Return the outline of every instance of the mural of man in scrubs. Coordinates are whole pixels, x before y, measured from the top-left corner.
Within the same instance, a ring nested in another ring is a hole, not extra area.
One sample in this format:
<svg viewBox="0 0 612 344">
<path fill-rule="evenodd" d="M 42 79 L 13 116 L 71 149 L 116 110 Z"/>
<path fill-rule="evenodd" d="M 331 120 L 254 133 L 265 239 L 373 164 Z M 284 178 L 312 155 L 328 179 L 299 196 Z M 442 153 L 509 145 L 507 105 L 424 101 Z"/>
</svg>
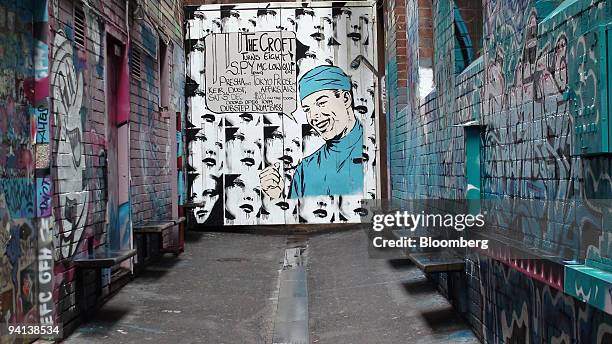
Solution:
<svg viewBox="0 0 612 344">
<path fill-rule="evenodd" d="M 282 176 L 279 163 L 268 167 L 260 173 L 261 185 L 264 192 L 272 199 L 276 199 L 284 197 L 295 198 L 324 195 L 346 195 L 361 194 L 363 189 L 363 168 L 362 164 L 363 148 L 363 126 L 356 118 L 353 107 L 352 85 L 350 77 L 345 74 L 342 69 L 334 66 L 318 66 L 306 73 L 299 81 L 299 97 L 308 122 L 326 143 L 310 156 L 304 158 L 297 168 L 288 195 L 283 195 L 284 182 Z"/>
</svg>

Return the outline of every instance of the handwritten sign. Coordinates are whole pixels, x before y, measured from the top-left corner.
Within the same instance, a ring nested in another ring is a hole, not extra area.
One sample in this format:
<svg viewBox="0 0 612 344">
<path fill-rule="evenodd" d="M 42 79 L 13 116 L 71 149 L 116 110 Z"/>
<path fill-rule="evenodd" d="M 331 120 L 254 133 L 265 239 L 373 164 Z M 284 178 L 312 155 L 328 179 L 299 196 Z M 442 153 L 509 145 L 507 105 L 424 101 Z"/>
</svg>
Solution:
<svg viewBox="0 0 612 344">
<path fill-rule="evenodd" d="M 291 117 L 297 106 L 296 38 L 295 32 L 257 32 L 210 34 L 205 39 L 206 52 L 205 73 L 205 95 L 207 107 L 212 111 L 218 113 L 284 113 Z"/>
</svg>

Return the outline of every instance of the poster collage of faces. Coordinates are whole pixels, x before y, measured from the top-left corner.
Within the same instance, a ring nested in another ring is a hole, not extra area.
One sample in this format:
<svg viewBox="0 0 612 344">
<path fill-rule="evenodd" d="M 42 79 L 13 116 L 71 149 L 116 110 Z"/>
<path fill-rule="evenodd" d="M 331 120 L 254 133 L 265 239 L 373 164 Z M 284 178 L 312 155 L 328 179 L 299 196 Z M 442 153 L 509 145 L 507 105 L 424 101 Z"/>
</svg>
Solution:
<svg viewBox="0 0 612 344">
<path fill-rule="evenodd" d="M 362 56 L 371 61 L 375 61 L 375 33 L 372 19 L 375 12 L 370 3 L 354 2 L 315 3 L 220 5 L 209 5 L 190 8 L 187 31 L 187 66 L 188 88 L 186 92 L 188 109 L 187 144 L 189 157 L 188 176 L 188 211 L 192 223 L 203 226 L 317 223 L 359 223 L 369 215 L 362 202 L 376 197 L 376 164 L 377 142 L 375 125 L 377 96 L 376 76 L 357 56 Z M 349 195 L 310 195 L 302 197 L 288 197 L 294 174 L 303 160 L 327 143 L 309 123 L 300 103 L 293 114 L 273 113 L 214 113 L 205 105 L 206 55 L 205 36 L 215 33 L 246 32 L 268 32 L 273 31 L 292 31 L 296 33 L 297 45 L 294 58 L 298 79 L 317 66 L 338 66 L 352 81 L 353 112 L 363 128 L 362 155 L 358 162 L 363 167 L 363 188 Z M 260 172 L 271 166 L 277 166 L 284 179 L 282 197 L 273 199 L 262 190 Z"/>
</svg>

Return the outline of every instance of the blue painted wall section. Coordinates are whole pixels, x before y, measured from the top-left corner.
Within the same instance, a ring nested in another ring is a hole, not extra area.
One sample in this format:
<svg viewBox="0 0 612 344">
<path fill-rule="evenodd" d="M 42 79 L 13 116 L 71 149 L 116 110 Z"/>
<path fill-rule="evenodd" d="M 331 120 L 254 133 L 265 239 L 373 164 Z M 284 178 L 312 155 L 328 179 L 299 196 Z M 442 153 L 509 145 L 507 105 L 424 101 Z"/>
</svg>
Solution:
<svg viewBox="0 0 612 344">
<path fill-rule="evenodd" d="M 610 28 L 612 5 L 609 1 L 484 0 L 482 4 L 483 22 L 482 52 L 467 48 L 480 42 L 464 23 L 467 18 L 462 11 L 467 1 L 434 0 L 433 12 L 435 91 L 415 101 L 418 105 L 390 106 L 390 128 L 403 128 L 390 132 L 392 189 L 393 200 L 400 202 L 417 198 L 465 198 L 474 196 L 467 179 L 464 123 L 474 122 L 480 126 L 483 139 L 480 160 L 480 198 L 487 200 L 520 200 L 530 205 L 518 210 L 493 209 L 495 224 L 503 235 L 519 235 L 523 243 L 565 259 L 565 263 L 508 259 L 504 251 L 468 254 L 465 273 L 445 273 L 433 276 L 442 290 L 464 314 L 483 341 L 489 343 L 540 343 L 561 342 L 606 343 L 612 341 L 612 208 L 609 200 L 612 196 L 612 156 L 604 154 L 609 150 L 609 128 L 606 121 L 610 82 L 604 70 L 610 67 Z M 410 9 L 419 5 L 417 0 L 407 0 L 406 33 L 394 31 L 394 35 L 418 36 Z M 396 67 L 390 58 L 386 77 L 392 81 Z M 408 60 L 406 70 L 410 72 L 418 62 Z M 517 223 L 518 216 L 531 219 Z M 387 82 L 391 95 L 393 84 Z"/>
</svg>

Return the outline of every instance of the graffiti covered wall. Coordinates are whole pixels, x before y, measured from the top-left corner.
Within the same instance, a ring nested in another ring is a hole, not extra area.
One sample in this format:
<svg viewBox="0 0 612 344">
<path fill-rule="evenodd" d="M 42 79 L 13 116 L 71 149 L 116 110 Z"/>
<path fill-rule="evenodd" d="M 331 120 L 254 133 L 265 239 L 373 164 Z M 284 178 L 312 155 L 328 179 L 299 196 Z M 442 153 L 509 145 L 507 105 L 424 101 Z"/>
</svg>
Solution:
<svg viewBox="0 0 612 344">
<path fill-rule="evenodd" d="M 192 223 L 207 225 L 242 225 L 358 222 L 365 213 L 360 200 L 376 198 L 376 147 L 375 108 L 378 94 L 376 76 L 367 67 L 362 57 L 375 64 L 374 10 L 371 3 L 305 3 L 187 7 L 188 30 L 186 34 L 188 115 L 187 142 L 189 154 L 188 198 Z"/>
<path fill-rule="evenodd" d="M 132 44 L 130 54 L 131 82 L 131 123 L 130 144 L 133 148 L 130 154 L 132 183 L 131 192 L 133 208 L 134 223 L 140 223 L 151 220 L 166 220 L 172 218 L 173 209 L 178 207 L 179 195 L 173 193 L 173 182 L 184 186 L 182 181 L 177 182 L 177 159 L 184 155 L 178 152 L 180 142 L 171 140 L 169 134 L 171 122 L 175 122 L 178 114 L 180 125 L 172 126 L 182 130 L 177 133 L 170 133 L 182 140 L 184 125 L 184 63 L 182 23 L 183 13 L 180 2 L 168 0 L 142 3 L 143 16 L 135 19 L 131 29 Z M 161 85 L 165 80 L 169 81 L 165 84 L 166 91 L 162 92 Z"/>
<path fill-rule="evenodd" d="M 179 205 L 186 198 L 185 183 L 185 175 L 182 170 L 182 162 L 185 158 L 184 148 L 185 112 L 184 87 L 185 67 L 183 45 L 183 12 L 181 2 L 172 0 L 143 2 L 140 6 L 141 13 L 133 16 L 133 21 L 130 27 L 130 130 L 129 134 L 130 150 L 130 202 L 132 209 L 132 220 L 135 225 L 149 221 L 162 221 L 178 218 Z M 163 247 L 177 244 L 178 238 L 175 231 L 165 231 L 163 241 Z M 145 240 L 144 236 L 138 236 L 138 240 Z"/>
<path fill-rule="evenodd" d="M 72 258 L 90 250 L 109 250 L 114 236 L 120 236 L 119 232 L 127 230 L 116 227 L 117 204 L 113 202 L 118 192 L 109 186 L 113 181 L 111 170 L 117 166 L 114 160 L 118 143 L 113 130 L 117 125 L 115 109 L 108 100 L 108 94 L 113 88 L 107 73 L 107 37 L 114 37 L 120 41 L 125 41 L 126 34 L 117 28 L 125 24 L 125 11 L 109 4 L 76 1 L 56 0 L 49 3 L 51 25 L 49 62 L 50 68 L 49 91 L 52 104 L 53 132 L 52 169 L 55 227 L 53 231 L 54 251 L 54 279 L 53 300 L 56 304 L 55 317 L 67 331 L 79 320 L 79 313 L 85 310 L 78 307 L 77 290 L 81 289 L 89 299 L 88 304 L 82 307 L 91 307 L 96 301 L 96 290 L 102 290 L 102 295 L 107 295 L 110 281 L 110 271 L 105 271 L 99 283 L 92 275 L 79 284 Z M 94 8 L 96 4 L 102 9 L 117 14 L 112 20 L 103 16 Z M 117 75 L 128 73 L 117 67 Z M 113 47 L 112 51 L 115 55 L 120 50 Z M 123 147 L 127 153 L 128 145 L 124 143 Z M 132 242 L 128 233 L 128 245 Z"/>
<path fill-rule="evenodd" d="M 47 42 L 48 28 L 47 1 L 22 1 L 2 0 L 0 4 L 0 324 L 42 323 L 49 324 L 53 322 L 53 305 L 50 298 L 52 279 L 50 258 L 52 251 L 50 231 L 52 227 L 51 217 L 51 185 L 49 177 L 49 149 L 51 121 L 48 104 L 48 49 Z M 0 343 L 12 343 L 14 338 L 0 336 Z"/>
<path fill-rule="evenodd" d="M 474 2 L 437 0 L 433 4 L 435 90 L 419 101 L 418 110 L 410 106 L 397 112 L 406 115 L 405 128 L 389 137 L 395 150 L 390 164 L 404 167 L 405 173 L 394 173 L 393 198 L 399 202 L 415 198 L 467 198 L 469 193 L 485 200 L 518 200 L 521 206 L 510 209 L 489 209 L 493 224 L 502 230 L 495 236 L 512 235 L 524 244 L 565 259 L 564 263 L 552 263 L 544 258 L 531 261 L 506 259 L 504 250 L 467 255 L 465 273 L 444 273 L 432 276 L 485 342 L 571 342 L 606 343 L 612 334 L 610 267 L 610 226 L 607 219 L 610 209 L 610 156 L 602 155 L 605 125 L 596 121 L 604 114 L 598 102 L 608 90 L 601 68 L 609 59 L 596 42 L 603 42 L 612 9 L 607 1 L 482 1 L 483 24 L 481 31 L 474 32 L 466 22 Z M 482 134 L 480 186 L 468 184 L 469 172 L 466 168 L 465 126 L 478 125 Z M 479 32 L 483 32 L 483 49 L 480 58 L 476 49 Z M 406 1 L 408 10 L 418 1 Z M 414 30 L 415 25 L 407 24 L 407 30 Z M 408 71 L 417 67 L 409 62 Z"/>
</svg>

